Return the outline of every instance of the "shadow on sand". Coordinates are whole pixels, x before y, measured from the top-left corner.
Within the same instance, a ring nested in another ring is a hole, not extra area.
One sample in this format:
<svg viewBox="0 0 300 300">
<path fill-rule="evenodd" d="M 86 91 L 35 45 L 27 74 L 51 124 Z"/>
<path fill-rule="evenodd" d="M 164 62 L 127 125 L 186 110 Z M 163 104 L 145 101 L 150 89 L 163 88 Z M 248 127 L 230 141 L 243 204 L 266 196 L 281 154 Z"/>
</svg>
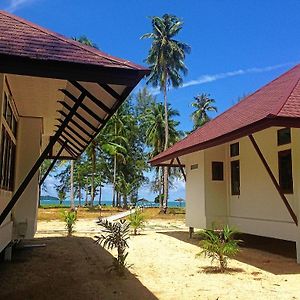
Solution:
<svg viewBox="0 0 300 300">
<path fill-rule="evenodd" d="M 243 240 L 240 253 L 235 258 L 236 260 L 253 266 L 276 275 L 291 274 L 300 274 L 300 265 L 296 263 L 296 247 L 294 242 L 245 234 L 241 234 L 239 239 Z M 158 232 L 188 243 L 198 246 L 200 239 L 197 237 L 190 239 L 188 232 L 178 231 L 172 231 L 168 232 Z"/>
<path fill-rule="evenodd" d="M 0 299 L 113 299 L 157 299 L 128 269 L 124 277 L 119 277 L 113 272 L 106 271 L 112 262 L 112 255 L 101 247 L 94 243 L 93 239 L 84 237 L 52 237 L 50 238 L 38 238 L 29 241 L 25 241 L 24 244 L 46 244 L 46 247 L 25 248 L 15 249 L 12 262 L 0 262 L 0 280 L 1 284 L 0 295 Z"/>
</svg>

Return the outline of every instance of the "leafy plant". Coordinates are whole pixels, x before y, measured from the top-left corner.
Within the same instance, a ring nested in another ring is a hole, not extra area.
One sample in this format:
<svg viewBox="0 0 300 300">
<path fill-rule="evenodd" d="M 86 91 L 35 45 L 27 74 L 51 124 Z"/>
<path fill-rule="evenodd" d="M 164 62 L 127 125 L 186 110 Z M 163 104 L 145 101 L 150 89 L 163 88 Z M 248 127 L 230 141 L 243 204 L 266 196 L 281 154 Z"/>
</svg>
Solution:
<svg viewBox="0 0 300 300">
<path fill-rule="evenodd" d="M 102 246 L 110 250 L 117 248 L 117 258 L 113 257 L 113 263 L 112 268 L 117 271 L 118 275 L 124 275 L 124 272 L 127 265 L 126 263 L 126 259 L 128 255 L 128 251 L 127 253 L 125 249 L 129 247 L 127 242 L 129 238 L 129 228 L 130 224 L 124 220 L 121 220 L 117 222 L 110 222 L 106 220 L 100 220 L 96 223 L 105 229 L 101 230 L 106 233 L 99 236 L 95 236 L 96 242 Z"/>
<path fill-rule="evenodd" d="M 201 233 L 201 237 L 204 239 L 200 242 L 200 246 L 204 249 L 197 255 L 201 255 L 203 254 L 208 257 L 212 259 L 212 264 L 215 259 L 219 262 L 219 268 L 220 272 L 226 271 L 228 258 L 235 256 L 239 252 L 239 248 L 238 243 L 242 241 L 234 238 L 238 232 L 232 228 L 226 225 L 221 229 L 206 229 Z"/>
<path fill-rule="evenodd" d="M 65 223 L 68 232 L 68 236 L 71 236 L 73 232 L 73 228 L 76 222 L 77 218 L 77 212 L 72 210 L 68 210 L 70 211 L 62 211 L 63 219 L 66 224 Z"/>
<path fill-rule="evenodd" d="M 137 235 L 137 230 L 139 229 L 143 229 L 145 226 L 145 217 L 140 209 L 136 209 L 134 213 L 129 216 L 128 219 L 130 223 L 129 223 L 133 230 L 134 235 Z"/>
</svg>

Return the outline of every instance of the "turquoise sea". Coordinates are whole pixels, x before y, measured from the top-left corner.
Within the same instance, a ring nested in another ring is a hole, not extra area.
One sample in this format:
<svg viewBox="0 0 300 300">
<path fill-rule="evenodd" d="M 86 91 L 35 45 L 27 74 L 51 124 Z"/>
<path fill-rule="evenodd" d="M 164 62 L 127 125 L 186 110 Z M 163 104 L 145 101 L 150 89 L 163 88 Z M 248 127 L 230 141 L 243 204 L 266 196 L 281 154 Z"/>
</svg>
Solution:
<svg viewBox="0 0 300 300">
<path fill-rule="evenodd" d="M 59 205 L 59 201 L 54 199 L 50 199 L 44 198 L 41 200 L 41 204 L 42 206 L 55 205 Z M 169 207 L 185 207 L 185 202 L 169 201 L 168 204 Z M 158 204 L 153 202 L 143 202 L 145 203 L 139 202 L 138 205 L 140 206 L 144 205 L 146 207 L 158 207 Z M 110 206 L 112 205 L 112 201 L 102 201 L 101 204 L 103 206 Z M 70 201 L 71 200 L 67 199 L 63 201 L 62 205 L 66 206 L 70 206 Z M 100 202 L 96 201 L 94 203 L 95 207 L 97 205 L 99 205 L 99 203 Z M 76 207 L 79 203 L 78 200 L 75 200 L 75 203 Z M 84 205 L 84 201 L 83 200 L 81 204 Z"/>
</svg>

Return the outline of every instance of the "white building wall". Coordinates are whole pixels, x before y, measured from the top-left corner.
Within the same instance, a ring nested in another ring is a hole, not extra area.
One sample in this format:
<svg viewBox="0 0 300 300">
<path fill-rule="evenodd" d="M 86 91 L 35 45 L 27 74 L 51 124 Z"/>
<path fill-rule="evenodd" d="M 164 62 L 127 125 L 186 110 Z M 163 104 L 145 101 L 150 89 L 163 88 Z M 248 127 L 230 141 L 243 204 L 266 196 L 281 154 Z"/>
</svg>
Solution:
<svg viewBox="0 0 300 300">
<path fill-rule="evenodd" d="M 240 159 L 240 196 L 233 196 L 229 193 L 229 223 L 236 226 L 241 231 L 247 233 L 290 240 L 296 240 L 296 227 L 271 179 L 248 137 L 245 137 L 237 141 L 240 143 L 240 156 L 232 158 L 228 157 L 228 161 L 236 159 Z M 292 131 L 292 143 L 287 145 L 277 146 L 277 130 L 280 128 L 270 128 L 253 135 L 273 174 L 278 182 L 278 151 L 280 151 L 292 148 L 293 175 L 295 180 L 296 169 L 294 137 Z M 293 210 L 297 213 L 297 189 L 294 185 L 294 194 L 285 194 Z M 228 186 L 230 190 L 230 177 L 228 176 L 227 180 Z"/>
<path fill-rule="evenodd" d="M 187 226 L 199 228 L 210 227 L 212 222 L 221 223 L 228 222 L 242 232 L 294 241 L 300 238 L 300 230 L 294 223 L 255 150 L 248 137 L 233 141 L 240 143 L 240 156 L 229 158 L 229 144 L 226 144 L 190 154 L 182 158 L 186 166 L 187 177 L 186 190 L 186 220 Z M 257 143 L 278 181 L 278 151 L 292 149 L 293 174 L 294 190 L 293 194 L 286 194 L 287 199 L 300 220 L 299 208 L 300 204 L 300 129 L 292 129 L 292 144 L 277 146 L 277 128 L 270 128 L 253 135 Z M 240 196 L 231 196 L 230 177 L 230 160 L 240 159 Z M 211 167 L 211 161 L 224 161 L 224 182 L 211 181 L 212 172 Z M 191 164 L 198 164 L 198 170 L 190 170 Z"/>
<path fill-rule="evenodd" d="M 215 223 L 215 225 L 227 223 L 227 192 L 226 177 L 227 173 L 226 166 L 226 160 L 227 148 L 225 145 L 214 147 L 204 151 L 205 161 L 204 170 L 205 168 L 205 194 L 206 210 L 205 212 L 207 220 L 206 226 L 210 228 L 213 223 Z M 224 168 L 224 180 L 220 181 L 212 180 L 212 162 L 223 162 Z"/>
<path fill-rule="evenodd" d="M 186 175 L 187 179 L 186 184 L 186 223 L 188 227 L 202 228 L 206 226 L 205 203 L 205 186 L 204 157 L 204 151 L 193 153 L 183 158 L 186 168 Z M 193 165 L 198 165 L 198 167 L 192 170 L 191 167 Z"/>
<path fill-rule="evenodd" d="M 19 126 L 17 140 L 16 169 L 16 187 L 19 186 L 40 155 L 42 124 L 42 118 L 19 117 Z M 13 210 L 14 232 L 14 238 L 33 238 L 36 231 L 37 214 L 39 191 L 39 176 L 38 171 L 18 201 Z"/>
<path fill-rule="evenodd" d="M 12 227 L 11 214 L 9 214 L 4 221 L 0 227 L 0 252 L 10 243 L 12 236 Z M 3 190 L 0 189 L 0 213 L 2 213 L 7 204 L 11 198 L 12 194 L 11 192 Z M 6 88 L 4 85 L 4 76 L 1 72 L 0 75 L 0 118 L 2 115 L 2 110 L 4 95 L 4 91 Z M 0 126 L 0 128 L 0 140 L 1 142 L 1 137 L 2 131 Z M 1 121 L 0 124 L 1 126 Z"/>
</svg>

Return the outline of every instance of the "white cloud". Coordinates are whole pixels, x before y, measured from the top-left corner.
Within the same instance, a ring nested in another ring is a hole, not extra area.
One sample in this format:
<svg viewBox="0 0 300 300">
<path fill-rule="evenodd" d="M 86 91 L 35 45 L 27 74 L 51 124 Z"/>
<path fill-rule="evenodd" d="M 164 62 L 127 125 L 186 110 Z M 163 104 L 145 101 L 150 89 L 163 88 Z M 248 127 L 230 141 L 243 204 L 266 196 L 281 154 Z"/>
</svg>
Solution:
<svg viewBox="0 0 300 300">
<path fill-rule="evenodd" d="M 269 66 L 258 68 L 256 67 L 244 69 L 240 69 L 238 70 L 220 73 L 210 75 L 206 74 L 207 75 L 202 75 L 198 78 L 194 80 L 189 81 L 183 84 L 182 87 L 183 88 L 195 85 L 200 85 L 205 83 L 212 82 L 217 80 L 224 79 L 229 77 L 233 77 L 254 73 L 259 73 L 268 72 L 274 70 L 291 65 L 292 64 L 290 61 L 289 63 L 277 64 L 278 65 Z"/>
<path fill-rule="evenodd" d="M 213 74 L 205 74 L 200 76 L 196 79 L 191 80 L 184 83 L 183 84 L 180 88 L 185 88 L 190 86 L 199 85 L 207 83 L 216 81 L 222 79 L 244 75 L 248 74 L 261 73 L 267 72 L 288 66 L 295 64 L 297 63 L 293 62 L 286 62 L 288 63 L 284 63 L 270 66 L 262 67 L 254 67 L 245 69 L 241 69 L 232 71 L 224 72 Z M 151 88 L 150 91 L 151 91 L 153 95 L 157 95 L 161 92 L 159 88 Z"/>
<path fill-rule="evenodd" d="M 26 5 L 30 4 L 35 1 L 37 0 L 9 0 L 9 4 L 8 5 L 5 9 L 7 11 L 12 13 L 13 12 L 14 12 L 20 8 Z"/>
</svg>

